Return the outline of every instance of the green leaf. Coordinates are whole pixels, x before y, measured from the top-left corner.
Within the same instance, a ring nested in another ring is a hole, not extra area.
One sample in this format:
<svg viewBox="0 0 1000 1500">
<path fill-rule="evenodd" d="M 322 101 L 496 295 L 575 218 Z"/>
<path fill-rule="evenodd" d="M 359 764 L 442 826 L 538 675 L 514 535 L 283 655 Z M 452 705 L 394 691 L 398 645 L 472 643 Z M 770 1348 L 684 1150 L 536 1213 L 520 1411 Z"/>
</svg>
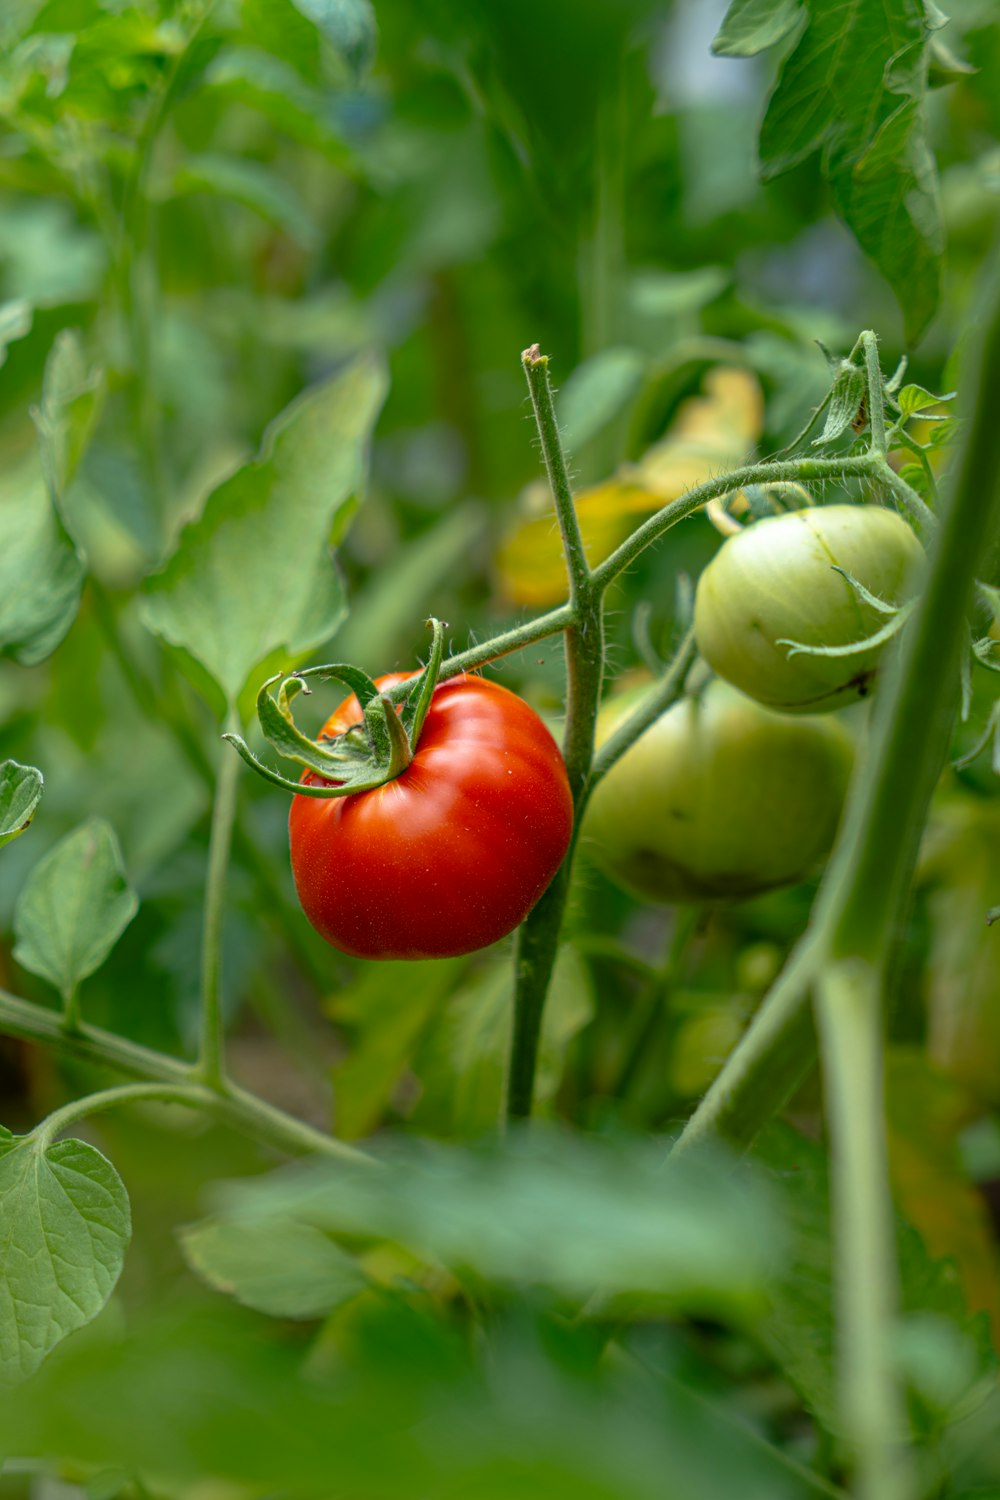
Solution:
<svg viewBox="0 0 1000 1500">
<path fill-rule="evenodd" d="M 809 4 L 808 23 L 795 49 L 785 63 L 761 130 L 760 151 L 764 179 L 774 178 L 820 150 L 837 206 L 865 251 L 874 259 L 899 298 L 910 339 L 917 338 L 935 311 L 939 297 L 943 234 L 935 163 L 928 144 L 924 111 L 931 26 L 922 0 L 889 0 L 875 7 L 866 0 L 846 0 L 842 5 Z"/>
<path fill-rule="evenodd" d="M 642 352 L 626 347 L 617 347 L 604 350 L 587 360 L 574 371 L 559 394 L 558 413 L 566 445 L 572 454 L 621 412 L 637 392 L 641 384 L 647 361 Z"/>
<path fill-rule="evenodd" d="M 813 446 L 823 446 L 834 442 L 851 427 L 858 415 L 866 388 L 865 375 L 860 368 L 849 364 L 839 370 L 832 385 L 823 432 L 813 442 Z"/>
<path fill-rule="evenodd" d="M 897 398 L 901 414 L 905 418 L 955 399 L 956 392 L 950 392 L 943 395 L 936 395 L 915 384 L 908 384 L 901 389 Z"/>
<path fill-rule="evenodd" d="M 292 1218 L 272 1217 L 261 1221 L 251 1216 L 246 1219 L 207 1219 L 179 1231 L 183 1253 L 191 1269 L 215 1289 L 232 1295 L 241 1304 L 271 1316 L 292 1319 L 322 1318 L 363 1289 L 368 1283 L 357 1262 L 320 1230 Z"/>
<path fill-rule="evenodd" d="M 26 299 L 18 298 L 0 304 L 0 367 L 5 362 L 7 355 L 7 346 L 26 335 L 31 330 L 33 314 L 31 305 Z"/>
<path fill-rule="evenodd" d="M 487 1282 L 541 1285 L 572 1298 L 586 1298 L 596 1289 L 651 1298 L 658 1304 L 744 1318 L 758 1312 L 762 1279 L 777 1246 L 773 1206 L 761 1185 L 712 1158 L 665 1166 L 663 1142 L 631 1140 L 627 1143 L 574 1137 L 537 1126 L 470 1148 L 399 1139 L 381 1153 L 380 1166 L 342 1169 L 316 1163 L 223 1189 L 219 1212 L 222 1217 L 289 1215 L 327 1231 L 389 1241 Z"/>
<path fill-rule="evenodd" d="M 753 1153 L 775 1173 L 783 1188 L 791 1239 L 790 1254 L 770 1277 L 768 1295 L 770 1310 L 758 1333 L 808 1407 L 828 1433 L 838 1434 L 838 1407 L 834 1366 L 834 1296 L 827 1156 L 821 1147 L 785 1126 L 770 1126 Z M 945 1322 L 950 1342 L 961 1346 L 970 1380 L 962 1397 L 989 1386 L 995 1378 L 996 1358 L 992 1351 L 987 1317 L 970 1315 L 951 1262 L 932 1259 L 917 1231 L 900 1221 L 896 1222 L 901 1285 L 902 1329 L 921 1326 L 928 1317 Z"/>
<path fill-rule="evenodd" d="M 209 495 L 200 519 L 185 529 L 175 552 L 163 570 L 147 581 L 142 617 L 151 630 L 187 652 L 210 673 L 233 704 L 254 668 L 276 653 L 299 658 L 330 637 L 345 612 L 342 584 L 328 552 L 331 536 L 338 540 L 353 514 L 365 479 L 369 438 L 387 386 L 381 361 L 364 355 L 292 403 L 266 431 L 260 457 L 239 470 Z"/>
<path fill-rule="evenodd" d="M 802 0 L 733 0 L 710 49 L 714 54 L 736 57 L 750 57 L 783 40 L 792 30 L 802 15 Z"/>
<path fill-rule="evenodd" d="M 59 842 L 32 870 L 20 894 L 14 913 L 15 957 L 22 966 L 52 983 L 66 999 L 80 983 L 102 964 L 138 909 L 138 900 L 127 879 L 114 830 L 101 818 L 91 818 Z"/>
<path fill-rule="evenodd" d="M 57 648 L 76 616 L 86 569 L 48 493 L 37 457 L 32 457 L 0 482 L 0 653 L 28 667 L 45 660 Z"/>
<path fill-rule="evenodd" d="M 49 1145 L 41 1136 L 0 1140 L 0 1349 L 0 1382 L 10 1382 L 30 1375 L 58 1342 L 97 1316 L 117 1282 L 132 1230 L 127 1193 L 113 1166 L 94 1147 L 72 1138 Z"/>
<path fill-rule="evenodd" d="M 162 198 L 202 193 L 228 198 L 252 210 L 274 226 L 286 232 L 306 249 L 315 248 L 319 235 L 318 227 L 293 187 L 263 164 L 247 159 L 211 154 L 189 157 L 175 173 L 169 183 L 150 195 Z"/>
<path fill-rule="evenodd" d="M 43 779 L 41 772 L 34 767 L 22 765 L 12 759 L 0 763 L 0 846 L 12 840 L 25 830 L 29 824 L 42 795 Z"/>
<path fill-rule="evenodd" d="M 296 9 L 314 23 L 339 56 L 343 58 L 355 78 L 360 77 L 369 67 L 374 57 L 377 35 L 375 12 L 369 0 L 293 0 Z"/>
<path fill-rule="evenodd" d="M 54 504 L 61 509 L 67 488 L 75 474 L 99 415 L 103 384 L 102 372 L 88 365 L 79 335 L 74 330 L 64 330 L 57 337 L 46 362 L 41 403 L 32 413 L 38 433 L 43 472 Z"/>
<path fill-rule="evenodd" d="M 305 82 L 292 66 L 280 58 L 254 48 L 225 48 L 213 60 L 204 75 L 203 86 L 260 111 L 275 125 L 297 140 L 322 151 L 341 162 L 347 157 L 337 118 L 328 95 Z"/>
</svg>

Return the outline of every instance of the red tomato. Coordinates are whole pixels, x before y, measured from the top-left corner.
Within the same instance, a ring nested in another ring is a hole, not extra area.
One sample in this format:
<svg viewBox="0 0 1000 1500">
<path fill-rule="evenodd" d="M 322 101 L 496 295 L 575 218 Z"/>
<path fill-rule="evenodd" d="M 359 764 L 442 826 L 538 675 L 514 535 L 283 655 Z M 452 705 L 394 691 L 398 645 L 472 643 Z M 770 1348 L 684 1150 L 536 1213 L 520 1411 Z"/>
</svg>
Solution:
<svg viewBox="0 0 1000 1500">
<path fill-rule="evenodd" d="M 401 775 L 377 789 L 331 799 L 294 797 L 290 814 L 291 863 L 299 899 L 311 924 L 331 945 L 354 956 L 382 959 L 417 959 L 454 956 L 485 947 L 506 935 L 524 919 L 551 881 L 568 849 L 573 822 L 572 800 L 562 756 L 544 723 L 522 699 L 491 681 L 462 674 L 436 687 L 413 760 Z M 351 696 L 327 720 L 322 737 L 335 737 L 362 720 L 358 700 Z M 385 689 L 413 674 L 393 674 L 376 680 Z M 323 778 L 307 770 L 302 781 L 321 785 Z"/>
</svg>

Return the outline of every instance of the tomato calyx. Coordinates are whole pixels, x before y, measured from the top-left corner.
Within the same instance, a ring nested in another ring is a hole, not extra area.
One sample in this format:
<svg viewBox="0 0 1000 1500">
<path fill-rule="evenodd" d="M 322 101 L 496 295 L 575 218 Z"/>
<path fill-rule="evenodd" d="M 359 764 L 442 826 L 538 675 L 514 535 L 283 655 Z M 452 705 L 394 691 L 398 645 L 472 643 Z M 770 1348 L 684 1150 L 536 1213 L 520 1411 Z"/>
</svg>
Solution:
<svg viewBox="0 0 1000 1500">
<path fill-rule="evenodd" d="M 262 778 L 302 796 L 327 799 L 373 790 L 398 777 L 412 761 L 439 676 L 443 652 L 444 625 L 435 619 L 427 621 L 433 633 L 429 660 L 422 673 L 382 692 L 362 670 L 349 664 L 333 663 L 271 677 L 261 685 L 257 698 L 257 715 L 264 737 L 279 755 L 324 779 L 320 783 L 297 781 L 269 767 L 254 754 L 240 735 L 228 732 L 222 736 Z M 291 704 L 300 693 L 309 695 L 311 679 L 339 681 L 357 696 L 363 720 L 332 740 L 308 738 L 295 724 Z"/>
</svg>

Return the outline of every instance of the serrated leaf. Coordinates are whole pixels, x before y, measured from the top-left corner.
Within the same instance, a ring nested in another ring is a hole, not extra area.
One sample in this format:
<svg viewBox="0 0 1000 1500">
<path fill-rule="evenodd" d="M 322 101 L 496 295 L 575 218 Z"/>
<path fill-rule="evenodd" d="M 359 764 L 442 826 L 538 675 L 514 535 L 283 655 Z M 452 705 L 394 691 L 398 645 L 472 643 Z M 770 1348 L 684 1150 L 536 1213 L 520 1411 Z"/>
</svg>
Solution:
<svg viewBox="0 0 1000 1500">
<path fill-rule="evenodd" d="M 0 1382 L 11 1382 L 29 1376 L 58 1342 L 97 1316 L 117 1282 L 132 1231 L 127 1193 L 113 1166 L 93 1146 L 71 1139 L 49 1144 L 39 1137 L 0 1139 L 0 1348 Z"/>
<path fill-rule="evenodd" d="M 844 4 L 808 6 L 809 21 L 774 90 L 761 132 L 760 151 L 764 178 L 774 178 L 819 151 L 840 212 L 866 252 L 874 259 L 899 298 L 910 338 L 917 338 L 938 305 L 943 235 L 935 162 L 927 142 L 925 115 L 926 61 L 931 31 L 924 5 L 917 0 L 889 0 L 875 7 L 862 0 L 845 0 Z"/>
<path fill-rule="evenodd" d="M 904 418 L 954 399 L 956 392 L 950 392 L 943 395 L 936 395 L 915 384 L 908 384 L 901 389 L 897 398 L 901 413 Z"/>
<path fill-rule="evenodd" d="M 369 67 L 374 57 L 377 35 L 375 12 L 369 0 L 293 0 L 296 9 L 315 24 L 325 38 L 347 65 L 355 78 L 360 77 Z"/>
<path fill-rule="evenodd" d="M 14 911 L 15 957 L 22 966 L 52 983 L 66 999 L 73 994 L 81 981 L 101 966 L 138 909 L 138 899 L 128 882 L 114 830 L 101 818 L 91 818 L 64 838 L 36 864 L 21 891 Z"/>
<path fill-rule="evenodd" d="M 29 824 L 42 795 L 43 785 L 43 775 L 34 767 L 22 765 L 12 759 L 0 763 L 0 847 L 23 833 Z"/>
<path fill-rule="evenodd" d="M 791 32 L 803 13 L 801 0 L 732 0 L 728 10 L 711 48 L 714 54 L 736 57 L 750 57 L 781 41 Z"/>
<path fill-rule="evenodd" d="M 291 1218 L 277 1216 L 269 1218 L 209 1218 L 178 1232 L 184 1256 L 192 1270 L 215 1289 L 233 1296 L 240 1304 L 274 1317 L 305 1320 L 323 1317 L 365 1288 L 367 1281 L 358 1263 L 321 1230 Z"/>
<path fill-rule="evenodd" d="M 52 502 L 36 455 L 0 482 L 0 653 L 28 667 L 45 660 L 57 647 L 76 617 L 85 573 L 83 562 Z"/>
<path fill-rule="evenodd" d="M 344 533 L 365 479 L 369 438 L 387 388 L 382 362 L 373 356 L 362 356 L 291 404 L 267 429 L 259 458 L 240 469 L 209 495 L 201 517 L 182 533 L 177 549 L 163 570 L 147 581 L 142 613 L 148 628 L 187 652 L 211 674 L 231 704 L 236 701 L 255 666 L 277 653 L 296 658 L 318 646 L 332 634 L 345 612 L 342 584 L 328 551 L 331 537 Z"/>
<path fill-rule="evenodd" d="M 307 249 L 313 248 L 318 240 L 318 227 L 293 187 L 263 164 L 252 160 L 213 154 L 190 156 L 175 173 L 168 187 L 162 188 L 155 196 L 166 197 L 205 192 L 217 197 L 228 198 L 250 209 L 278 228 L 285 231 Z"/>
<path fill-rule="evenodd" d="M 31 304 L 23 298 L 17 298 L 0 304 L 0 367 L 6 362 L 8 345 L 25 336 L 31 330 L 33 315 Z"/>
<path fill-rule="evenodd" d="M 839 371 L 831 389 L 824 427 L 820 435 L 813 442 L 813 446 L 824 446 L 835 441 L 855 423 L 866 389 L 865 375 L 860 368 L 852 365 Z"/>
<path fill-rule="evenodd" d="M 400 1139 L 381 1151 L 378 1168 L 334 1169 L 319 1163 L 226 1187 L 217 1212 L 222 1217 L 292 1216 L 326 1231 L 388 1241 L 489 1282 L 540 1285 L 571 1297 L 586 1297 L 598 1286 L 609 1292 L 646 1295 L 660 1303 L 739 1316 L 753 1315 L 766 1265 L 778 1249 L 775 1217 L 761 1184 L 708 1157 L 693 1168 L 683 1163 L 665 1165 L 662 1143 L 632 1140 L 627 1143 L 570 1136 L 537 1126 L 470 1148 Z"/>
</svg>

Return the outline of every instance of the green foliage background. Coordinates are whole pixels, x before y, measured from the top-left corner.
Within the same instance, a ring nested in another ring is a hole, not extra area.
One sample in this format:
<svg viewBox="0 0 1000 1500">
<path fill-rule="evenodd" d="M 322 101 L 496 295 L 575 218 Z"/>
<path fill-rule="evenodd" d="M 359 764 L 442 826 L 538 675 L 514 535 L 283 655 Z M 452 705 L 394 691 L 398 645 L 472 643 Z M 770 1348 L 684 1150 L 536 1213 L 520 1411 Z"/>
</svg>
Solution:
<svg viewBox="0 0 1000 1500">
<path fill-rule="evenodd" d="M 0 22 L 0 756 L 43 769 L 46 789 L 29 833 L 0 852 L 0 984 L 44 1005 L 70 992 L 89 1021 L 180 1056 L 194 1048 L 208 813 L 224 714 L 248 716 L 264 675 L 307 660 L 353 660 L 371 674 L 410 666 L 426 648 L 425 615 L 447 618 L 456 650 L 523 617 L 496 553 L 539 469 L 518 354 L 536 339 L 551 357 L 581 488 L 641 459 L 716 364 L 751 370 L 764 393 L 763 454 L 789 444 L 830 385 L 822 344 L 845 354 L 862 326 L 878 330 L 886 370 L 908 353 L 909 378 L 932 391 L 950 390 L 977 276 L 995 239 L 1000 172 L 1000 29 L 992 0 L 955 0 L 947 27 L 924 0 L 866 4 L 677 0 L 428 0 L 11 0 Z M 0 1431 L 0 1496 L 41 1498 L 52 1475 L 102 1497 L 236 1486 L 241 1493 L 617 1497 L 841 1494 L 832 1395 L 828 1222 L 814 1083 L 794 1103 L 805 1133 L 768 1136 L 736 1208 L 726 1188 L 679 1196 L 677 1236 L 757 1245 L 744 1263 L 671 1261 L 664 1286 L 621 1264 L 636 1239 L 665 1233 L 648 1162 L 621 1184 L 616 1139 L 668 1132 L 700 1096 L 807 917 L 809 885 L 708 915 L 695 933 L 664 1024 L 644 1037 L 640 1002 L 674 932 L 672 915 L 630 902 L 583 862 L 547 1015 L 539 1092 L 544 1113 L 610 1138 L 591 1161 L 557 1135 L 496 1188 L 497 1219 L 545 1236 L 552 1262 L 498 1264 L 487 1201 L 457 1249 L 434 1229 L 493 1168 L 461 1155 L 389 1167 L 424 1189 L 390 1224 L 362 1204 L 333 1222 L 279 1183 L 241 1204 L 207 1186 L 274 1163 L 230 1134 L 151 1105 L 85 1127 L 128 1184 L 135 1237 L 111 1303 L 10 1397 Z M 997 784 L 983 756 L 942 785 L 896 967 L 892 1103 L 906 1315 L 901 1350 L 926 1495 L 988 1496 L 999 1483 L 989 1320 L 1000 1321 L 1000 1268 L 986 1207 L 1000 1173 L 1000 962 L 982 916 L 1000 899 Z M 419 966 L 353 964 L 307 928 L 291 892 L 283 796 L 243 776 L 225 928 L 223 980 L 236 1076 L 276 1103 L 351 1140 L 391 1128 L 449 1143 L 488 1133 L 499 1110 L 509 1017 L 509 949 Z M 647 599 L 651 645 L 669 651 L 677 571 L 697 572 L 719 540 L 703 516 L 675 530 L 618 588 L 610 621 L 610 677 L 639 664 L 632 609 Z M 103 1078 L 33 1047 L 0 1039 L 0 1113 L 15 1133 Z M 115 887 L 54 954 L 32 937 L 46 871 L 79 857 L 80 837 L 96 840 Z M 587 1278 L 666 1299 L 616 1362 L 571 1315 Z M 562 655 L 551 642 L 496 669 L 554 722 L 561 710 Z M 627 1223 L 583 1272 L 546 1204 L 566 1177 L 568 1223 Z M 23 1149 L 0 1138 L 0 1217 L 29 1171 Z M 199 1286 L 192 1265 L 214 1286 L 238 1284 L 240 1308 Z M 638 1036 L 647 1042 L 624 1094 L 616 1085 Z M 29 1164 L 57 1181 L 58 1145 Z M 979 684 L 966 749 L 990 700 Z M 108 1265 L 128 1231 L 107 1226 Z"/>
</svg>

